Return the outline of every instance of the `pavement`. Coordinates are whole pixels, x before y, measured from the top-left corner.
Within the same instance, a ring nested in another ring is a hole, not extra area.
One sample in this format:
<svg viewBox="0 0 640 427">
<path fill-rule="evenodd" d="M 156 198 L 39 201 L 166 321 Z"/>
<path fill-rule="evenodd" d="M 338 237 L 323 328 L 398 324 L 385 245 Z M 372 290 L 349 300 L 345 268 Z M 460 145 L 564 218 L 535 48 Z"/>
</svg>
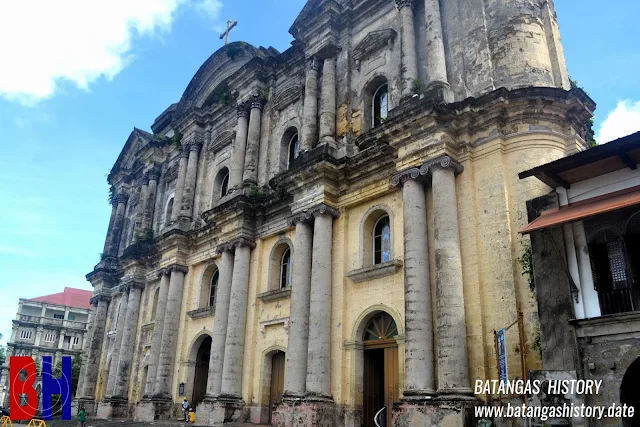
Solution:
<svg viewBox="0 0 640 427">
<path fill-rule="evenodd" d="M 138 422 L 131 420 L 95 420 L 89 419 L 86 423 L 86 427 L 145 427 L 149 426 L 162 427 L 205 427 L 205 426 L 177 421 Z M 79 427 L 78 419 L 69 421 L 53 420 L 45 422 L 47 427 Z M 229 427 L 269 427 L 268 425 L 246 424 L 228 424 Z M 28 423 L 24 422 L 24 426 Z"/>
</svg>

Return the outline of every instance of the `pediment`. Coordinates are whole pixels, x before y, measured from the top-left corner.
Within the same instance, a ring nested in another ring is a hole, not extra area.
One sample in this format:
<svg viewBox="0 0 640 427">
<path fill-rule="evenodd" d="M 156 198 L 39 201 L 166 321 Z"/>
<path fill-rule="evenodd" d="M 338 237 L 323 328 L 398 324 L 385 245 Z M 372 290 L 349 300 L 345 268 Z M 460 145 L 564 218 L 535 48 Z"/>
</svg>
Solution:
<svg viewBox="0 0 640 427">
<path fill-rule="evenodd" d="M 392 29 L 387 29 L 383 30 L 379 30 L 371 32 L 353 49 L 353 60 L 360 61 L 367 58 L 372 54 L 378 51 L 388 45 L 394 42 L 397 35 L 396 31 Z"/>
<path fill-rule="evenodd" d="M 294 81 L 283 87 L 277 90 L 272 102 L 273 108 L 276 110 L 281 111 L 289 105 L 297 101 L 302 98 L 303 94 L 303 87 L 301 82 L 294 80 Z"/>
</svg>

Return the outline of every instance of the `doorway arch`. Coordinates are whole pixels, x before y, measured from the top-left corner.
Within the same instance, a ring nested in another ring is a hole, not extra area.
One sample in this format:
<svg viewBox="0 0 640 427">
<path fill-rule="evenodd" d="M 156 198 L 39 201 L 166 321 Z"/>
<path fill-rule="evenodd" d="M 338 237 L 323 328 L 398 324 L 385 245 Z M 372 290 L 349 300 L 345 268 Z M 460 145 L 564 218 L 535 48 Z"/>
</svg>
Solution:
<svg viewBox="0 0 640 427">
<path fill-rule="evenodd" d="M 207 385 L 209 369 L 209 363 L 212 340 L 212 336 L 205 332 L 199 335 L 192 343 L 187 364 L 187 381 L 185 385 L 185 390 L 187 393 L 191 392 L 191 397 L 190 402 L 192 407 L 195 407 L 204 400 Z"/>
<path fill-rule="evenodd" d="M 404 381 L 403 377 L 404 365 L 404 324 L 399 314 L 390 307 L 381 304 L 368 308 L 356 321 L 352 336 L 353 341 L 345 343 L 347 349 L 351 351 L 353 385 L 351 391 L 351 400 L 356 410 L 356 418 L 354 425 L 369 427 L 374 426 L 373 417 L 382 406 L 391 408 L 393 403 L 400 399 Z M 387 416 L 387 426 L 390 426 L 391 417 Z"/>
<path fill-rule="evenodd" d="M 640 425 L 640 393 L 638 393 L 638 384 L 640 384 L 640 358 L 638 358 L 628 368 L 623 377 L 620 389 L 620 403 L 635 407 L 634 408 L 634 416 L 630 418 L 623 418 L 622 421 L 624 427 L 632 427 Z"/>
<path fill-rule="evenodd" d="M 270 424 L 273 412 L 282 401 L 282 396 L 284 392 L 284 381 L 286 354 L 286 349 L 280 345 L 275 345 L 263 351 L 263 361 L 261 382 L 262 386 L 260 401 L 261 412 L 260 415 L 260 422 Z"/>
</svg>

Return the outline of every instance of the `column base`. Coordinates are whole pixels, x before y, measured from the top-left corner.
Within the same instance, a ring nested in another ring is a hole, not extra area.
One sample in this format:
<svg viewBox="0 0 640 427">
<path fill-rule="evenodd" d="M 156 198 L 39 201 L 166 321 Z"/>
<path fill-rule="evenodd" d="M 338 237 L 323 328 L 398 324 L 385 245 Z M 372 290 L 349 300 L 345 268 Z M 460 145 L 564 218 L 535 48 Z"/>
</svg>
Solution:
<svg viewBox="0 0 640 427">
<path fill-rule="evenodd" d="M 116 396 L 105 398 L 105 400 L 99 403 L 97 411 L 96 418 L 102 419 L 125 418 L 131 418 L 131 410 L 128 399 Z"/>
<path fill-rule="evenodd" d="M 477 399 L 470 388 L 444 388 L 438 390 L 437 394 L 438 394 L 437 400 L 454 401 L 477 401 Z"/>
<path fill-rule="evenodd" d="M 425 93 L 425 98 L 434 102 L 440 104 L 452 103 L 454 99 L 453 93 L 448 83 L 439 81 L 434 81 L 429 84 Z"/>
<path fill-rule="evenodd" d="M 433 400 L 436 398 L 436 394 L 435 390 L 429 389 L 422 390 L 405 390 L 403 393 L 404 397 L 403 401 L 412 402 L 424 402 Z"/>
<path fill-rule="evenodd" d="M 77 408 L 84 407 L 85 411 L 88 416 L 96 416 L 98 405 L 97 407 L 96 402 L 94 398 L 92 398 L 82 397 L 77 399 Z M 78 413 L 72 411 L 72 414 Z"/>
<path fill-rule="evenodd" d="M 134 421 L 144 421 L 149 422 L 159 420 L 176 420 L 176 406 L 171 398 L 161 397 L 149 397 L 151 398 L 146 398 L 136 404 L 134 414 Z"/>
<path fill-rule="evenodd" d="M 275 427 L 303 427 L 307 426 L 322 427 L 333 427 L 341 425 L 345 425 L 344 414 L 343 410 L 331 399 L 326 397 L 310 396 L 302 400 L 286 399 L 273 411 L 271 424 Z"/>
<path fill-rule="evenodd" d="M 200 424 L 213 425 L 214 412 L 215 410 L 216 397 L 212 396 L 205 396 L 204 400 L 196 406 L 196 424 Z"/>
<path fill-rule="evenodd" d="M 221 395 L 216 397 L 213 403 L 213 411 L 209 419 L 208 425 L 217 426 L 221 426 L 228 423 L 243 423 L 248 421 L 248 412 L 245 407 L 245 403 L 240 396 L 230 395 Z"/>
<path fill-rule="evenodd" d="M 457 401 L 434 399 L 430 399 L 421 402 L 404 400 L 399 403 L 394 403 L 392 411 L 392 427 L 419 426 L 428 426 L 469 427 L 475 426 L 474 411 L 477 401 Z"/>
</svg>

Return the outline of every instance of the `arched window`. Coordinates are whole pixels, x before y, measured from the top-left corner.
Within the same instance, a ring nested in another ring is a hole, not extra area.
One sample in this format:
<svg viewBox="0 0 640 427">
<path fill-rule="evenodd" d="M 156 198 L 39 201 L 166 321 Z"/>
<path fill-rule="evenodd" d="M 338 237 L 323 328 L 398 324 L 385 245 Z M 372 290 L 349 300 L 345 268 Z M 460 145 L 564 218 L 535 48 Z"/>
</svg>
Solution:
<svg viewBox="0 0 640 427">
<path fill-rule="evenodd" d="M 387 120 L 388 114 L 388 84 L 384 83 L 376 89 L 375 93 L 374 91 L 372 110 L 372 127 L 378 126 Z"/>
<path fill-rule="evenodd" d="M 228 167 L 223 167 L 217 174 L 214 183 L 213 203 L 229 194 L 229 179 L 230 175 Z"/>
<path fill-rule="evenodd" d="M 153 304 L 152 309 L 151 316 L 150 320 L 155 320 L 157 311 L 157 308 L 159 296 L 159 289 L 160 291 L 159 287 L 154 293 L 153 301 L 152 304 Z"/>
<path fill-rule="evenodd" d="M 367 341 L 388 340 L 392 339 L 398 335 L 397 325 L 391 316 L 387 313 L 381 312 L 373 317 L 369 322 L 365 328 L 363 341 Z"/>
<path fill-rule="evenodd" d="M 219 272 L 217 269 L 211 278 L 209 286 L 209 291 L 208 306 L 211 307 L 215 306 L 216 300 L 218 283 L 219 279 Z"/>
<path fill-rule="evenodd" d="M 222 181 L 221 188 L 221 197 L 223 197 L 227 195 L 228 193 L 229 187 L 228 189 L 229 183 L 229 173 L 227 172 L 224 176 Z"/>
<path fill-rule="evenodd" d="M 374 265 L 387 262 L 391 260 L 391 233 L 390 220 L 388 214 L 378 219 L 374 226 L 373 235 L 373 254 L 374 258 L 373 261 Z"/>
<path fill-rule="evenodd" d="M 287 289 L 291 286 L 292 274 L 292 261 L 294 254 L 291 241 L 285 238 L 277 242 L 272 249 L 269 259 L 269 267 L 268 286 L 267 291 L 275 291 Z"/>
<path fill-rule="evenodd" d="M 633 297 L 629 291 L 630 282 L 627 265 L 626 250 L 623 238 L 616 232 L 610 229 L 603 229 L 594 234 L 588 246 L 595 288 L 598 292 L 602 315 L 633 311 Z"/>
<path fill-rule="evenodd" d="M 281 259 L 280 268 L 280 288 L 283 289 L 291 286 L 291 252 L 288 247 L 283 254 Z"/>
<path fill-rule="evenodd" d="M 288 149 L 288 166 L 289 168 L 294 159 L 296 159 L 299 155 L 299 137 L 298 133 L 295 133 L 291 138 L 289 142 Z"/>
<path fill-rule="evenodd" d="M 168 226 L 171 220 L 172 212 L 173 208 L 174 196 L 170 197 L 166 205 L 165 211 L 164 222 L 165 227 Z"/>
</svg>

